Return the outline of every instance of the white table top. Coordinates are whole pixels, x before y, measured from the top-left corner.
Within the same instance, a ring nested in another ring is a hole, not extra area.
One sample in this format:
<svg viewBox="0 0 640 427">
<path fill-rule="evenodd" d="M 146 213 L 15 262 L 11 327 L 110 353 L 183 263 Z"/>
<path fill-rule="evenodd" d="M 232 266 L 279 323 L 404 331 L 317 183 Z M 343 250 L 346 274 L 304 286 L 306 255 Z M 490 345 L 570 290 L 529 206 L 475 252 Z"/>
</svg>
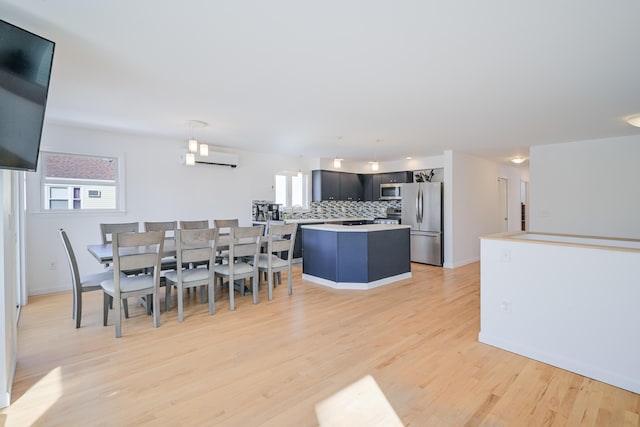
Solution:
<svg viewBox="0 0 640 427">
<path fill-rule="evenodd" d="M 113 261 L 113 250 L 111 244 L 94 244 L 87 246 L 89 253 L 95 257 L 97 261 L 103 264 L 111 264 Z M 174 256 L 176 255 L 176 247 L 175 240 L 171 239 L 167 239 L 164 243 L 163 248 L 163 257 Z"/>
</svg>

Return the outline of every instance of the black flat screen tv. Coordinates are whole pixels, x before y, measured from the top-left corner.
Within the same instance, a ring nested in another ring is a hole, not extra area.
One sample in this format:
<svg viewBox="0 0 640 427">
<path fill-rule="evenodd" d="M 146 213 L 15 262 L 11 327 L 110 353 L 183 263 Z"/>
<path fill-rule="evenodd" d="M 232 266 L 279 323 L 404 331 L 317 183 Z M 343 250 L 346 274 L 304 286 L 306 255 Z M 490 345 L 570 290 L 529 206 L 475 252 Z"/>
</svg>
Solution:
<svg viewBox="0 0 640 427">
<path fill-rule="evenodd" d="M 38 158 L 55 44 L 55 43 L 0 19 L 0 169 L 8 169 L 36 171 Z"/>
</svg>

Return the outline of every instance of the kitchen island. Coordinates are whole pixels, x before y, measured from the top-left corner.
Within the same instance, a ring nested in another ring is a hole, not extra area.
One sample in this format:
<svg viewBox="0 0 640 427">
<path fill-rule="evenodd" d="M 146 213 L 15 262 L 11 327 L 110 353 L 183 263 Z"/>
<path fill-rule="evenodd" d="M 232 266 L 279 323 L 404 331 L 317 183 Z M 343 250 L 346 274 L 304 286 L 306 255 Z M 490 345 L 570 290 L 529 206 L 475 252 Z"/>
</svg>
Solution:
<svg viewBox="0 0 640 427">
<path fill-rule="evenodd" d="M 330 224 L 302 225 L 303 265 L 303 279 L 338 289 L 369 289 L 411 277 L 410 248 L 410 226 L 390 224 L 346 225 Z"/>
</svg>

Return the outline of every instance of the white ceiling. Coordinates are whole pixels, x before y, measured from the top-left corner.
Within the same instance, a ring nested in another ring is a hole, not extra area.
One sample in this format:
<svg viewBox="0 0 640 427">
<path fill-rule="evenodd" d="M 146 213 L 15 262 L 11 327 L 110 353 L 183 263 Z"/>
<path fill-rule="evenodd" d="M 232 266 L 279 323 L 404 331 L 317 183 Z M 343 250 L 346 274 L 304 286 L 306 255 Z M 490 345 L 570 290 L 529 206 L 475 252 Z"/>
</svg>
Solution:
<svg viewBox="0 0 640 427">
<path fill-rule="evenodd" d="M 389 160 L 441 154 L 446 149 L 460 150 L 500 160 L 527 153 L 529 146 L 640 133 L 623 121 L 626 116 L 640 112 L 640 0 L 531 0 L 527 1 L 493 0 L 320 0 L 217 0 L 110 0 L 106 1 L 52 0 L 0 0 L 0 17 L 57 42 L 47 113 L 52 121 L 188 139 L 190 118 L 209 122 L 208 127 L 194 131 L 199 139 L 227 148 L 329 158 L 337 155 L 354 160 Z"/>
</svg>

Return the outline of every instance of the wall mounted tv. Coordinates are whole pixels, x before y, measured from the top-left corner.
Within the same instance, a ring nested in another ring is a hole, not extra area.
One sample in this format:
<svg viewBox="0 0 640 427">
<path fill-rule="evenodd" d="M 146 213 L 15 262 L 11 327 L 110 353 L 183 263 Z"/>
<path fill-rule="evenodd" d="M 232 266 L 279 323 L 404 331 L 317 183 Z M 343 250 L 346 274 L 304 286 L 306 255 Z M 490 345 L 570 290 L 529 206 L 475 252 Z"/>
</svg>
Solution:
<svg viewBox="0 0 640 427">
<path fill-rule="evenodd" d="M 55 44 L 55 43 L 0 19 L 0 169 L 10 169 L 36 171 L 38 158 Z"/>
</svg>

